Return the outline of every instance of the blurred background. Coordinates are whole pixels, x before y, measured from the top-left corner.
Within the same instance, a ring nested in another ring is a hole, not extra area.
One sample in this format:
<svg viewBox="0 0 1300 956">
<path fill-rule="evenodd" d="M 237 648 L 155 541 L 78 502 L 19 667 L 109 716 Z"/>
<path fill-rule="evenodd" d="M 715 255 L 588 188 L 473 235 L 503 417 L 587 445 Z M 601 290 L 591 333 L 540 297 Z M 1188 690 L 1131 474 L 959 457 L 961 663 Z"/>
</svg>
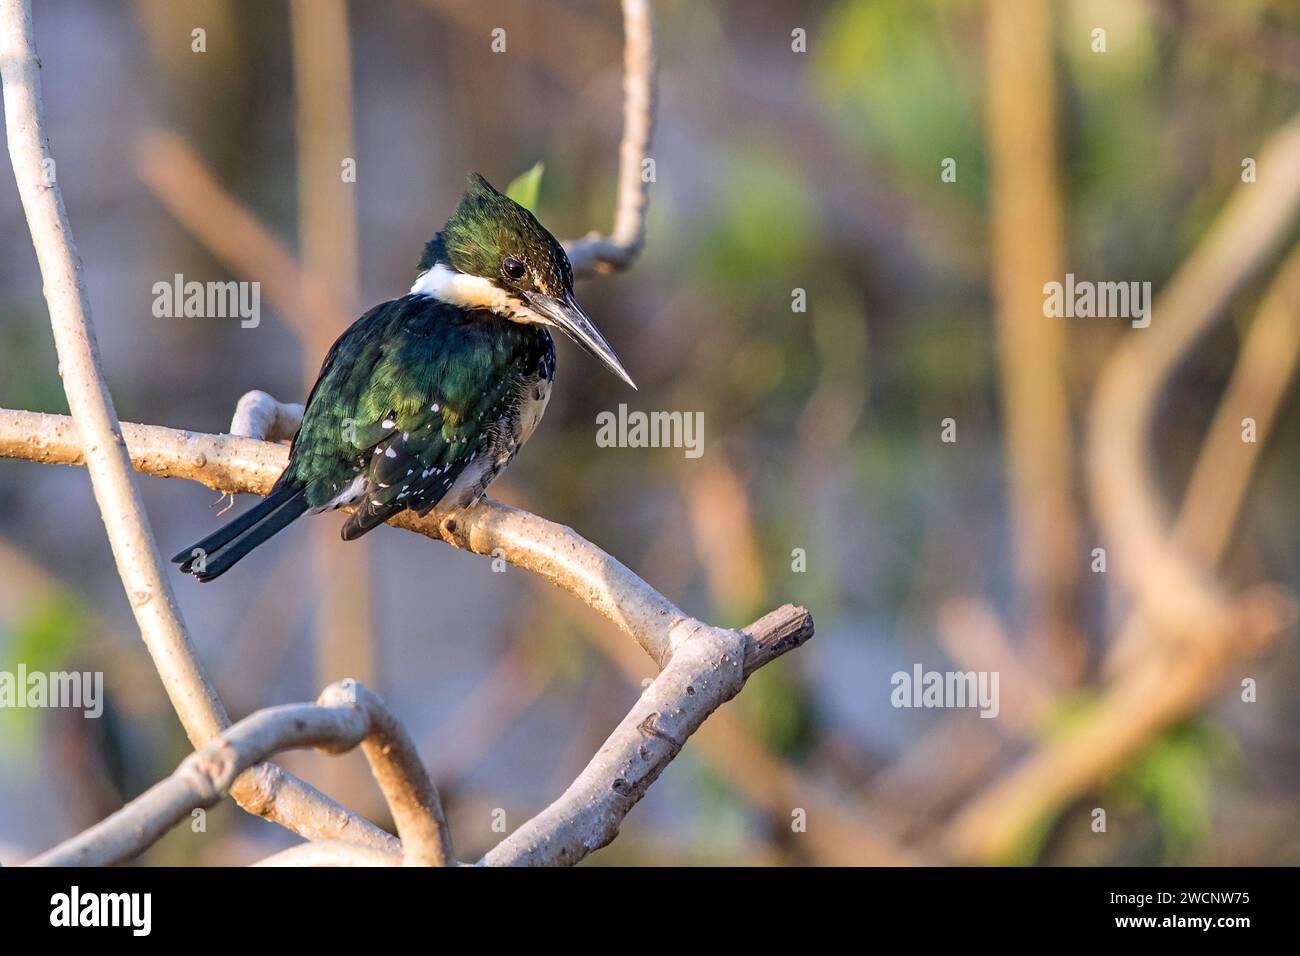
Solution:
<svg viewBox="0 0 1300 956">
<path fill-rule="evenodd" d="M 711 718 L 591 864 L 826 864 L 934 861 L 1066 864 L 1300 864 L 1300 663 L 1287 611 L 1300 567 L 1300 422 L 1289 386 L 1297 335 L 1293 213 L 1169 362 L 1143 350 L 1192 316 L 1172 306 L 1143 331 L 1120 319 L 1045 319 L 1042 283 L 1079 278 L 1151 281 L 1158 294 L 1211 235 L 1234 191 L 1272 189 L 1267 163 L 1245 184 L 1244 168 L 1300 111 L 1300 7 L 1292 0 L 1083 0 L 1055 3 L 916 0 L 720 3 L 659 0 L 660 98 L 645 252 L 628 272 L 585 281 L 578 294 L 639 383 L 635 395 L 565 342 L 547 419 L 492 495 L 576 528 L 696 617 L 738 628 L 788 600 L 810 608 L 816 639 L 756 674 L 739 697 Z M 509 0 L 296 0 L 40 0 L 34 14 L 54 156 L 88 282 L 105 370 L 122 420 L 220 433 L 247 389 L 301 402 L 329 344 L 363 308 L 406 291 L 419 255 L 476 169 L 500 187 L 542 160 L 538 215 L 555 234 L 571 238 L 612 225 L 621 120 L 622 23 L 616 2 Z M 561 793 L 629 708 L 654 666 L 639 648 L 575 599 L 526 573 L 387 527 L 345 548 L 332 514 L 293 526 L 213 586 L 175 579 L 182 609 L 231 715 L 316 696 L 329 681 L 354 675 L 380 692 L 412 731 L 444 797 L 460 858 L 475 858 Z M 0 461 L 0 670 L 103 670 L 108 703 L 99 721 L 68 711 L 0 710 L 0 863 L 13 864 L 89 826 L 171 771 L 189 749 L 132 622 L 84 470 Z M 1144 426 L 1141 466 L 1168 522 L 1188 495 L 1175 546 L 1242 624 L 1194 638 L 1140 611 L 1146 563 L 1129 559 L 1096 480 L 1109 423 L 1093 404 L 1112 369 L 1116 402 Z M 38 271 L 10 173 L 0 187 L 0 406 L 66 414 Z M 205 833 L 179 828 L 142 857 L 144 864 L 243 864 L 297 840 L 225 802 L 209 813 Z M 892 707 L 890 675 L 914 667 L 1000 673 L 1001 715 Z M 705 450 L 597 448 L 595 415 L 624 402 L 634 409 L 704 412 Z M 154 282 L 259 280 L 263 320 L 154 318 Z M 216 494 L 193 482 L 139 478 L 164 555 L 217 527 Z M 282 763 L 354 809 L 391 825 L 362 757 L 290 753 Z M 1237 440 L 1240 414 L 1215 415 L 1234 393 L 1261 424 L 1258 444 Z M 1158 395 L 1124 404 L 1124 368 L 1159 380 Z M 1212 256 L 1181 275 L 1185 291 L 1214 271 Z M 1255 331 L 1270 374 L 1246 364 Z M 299 266 L 324 296 L 302 294 Z M 1300 168 L 1292 141 L 1275 154 Z"/>
</svg>

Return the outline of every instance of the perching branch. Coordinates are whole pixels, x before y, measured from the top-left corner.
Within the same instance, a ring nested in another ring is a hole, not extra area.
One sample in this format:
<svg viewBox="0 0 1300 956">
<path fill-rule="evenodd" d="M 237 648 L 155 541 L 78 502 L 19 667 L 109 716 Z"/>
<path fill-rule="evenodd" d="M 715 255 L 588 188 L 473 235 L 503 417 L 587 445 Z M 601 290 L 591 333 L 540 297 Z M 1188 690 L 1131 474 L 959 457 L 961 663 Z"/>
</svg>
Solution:
<svg viewBox="0 0 1300 956">
<path fill-rule="evenodd" d="M 677 628 L 690 620 L 686 614 L 613 558 L 565 526 L 485 498 L 473 510 L 439 520 L 433 514 L 424 519 L 405 511 L 389 523 L 485 556 L 499 549 L 508 562 L 539 574 L 552 583 L 571 592 L 638 641 L 655 662 L 663 667 L 671 653 L 672 636 Z M 189 478 L 221 492 L 266 494 L 288 463 L 287 447 L 255 440 L 126 423 L 123 429 L 134 466 L 147 475 Z M 66 416 L 0 409 L 0 456 L 63 464 L 85 463 L 73 422 Z"/>
<path fill-rule="evenodd" d="M 623 133 L 620 145 L 617 205 L 613 232 L 607 236 L 594 231 L 578 240 L 564 242 L 575 276 L 580 277 L 627 268 L 639 254 L 644 244 L 646 213 L 650 182 L 643 169 L 643 161 L 647 158 L 655 121 L 657 70 L 654 17 L 651 0 L 622 0 L 625 33 Z"/>
<path fill-rule="evenodd" d="M 484 863 L 573 863 L 613 838 L 622 819 L 707 715 L 735 694 L 751 672 L 811 638 L 814 624 L 804 608 L 780 607 L 741 632 L 715 628 L 691 618 L 626 567 L 567 527 L 485 498 L 473 509 L 441 518 L 400 514 L 390 523 L 483 555 L 501 554 L 510 563 L 532 571 L 574 595 L 633 637 L 663 670 L 566 794 L 487 855 Z M 267 492 L 287 463 L 287 447 L 253 439 L 212 435 L 127 423 L 122 427 L 135 468 L 155 476 L 188 478 L 228 493 Z M 71 465 L 84 461 L 72 422 L 65 416 L 0 409 L 0 456 Z"/>
<path fill-rule="evenodd" d="M 198 658 L 168 582 L 133 476 L 114 406 L 99 365 L 98 350 L 80 261 L 75 249 L 45 129 L 40 79 L 28 0 L 4 0 L 0 5 L 0 76 L 2 80 L 8 148 L 40 268 L 68 404 L 118 570 L 142 636 L 169 697 L 191 741 L 199 747 L 229 725 L 229 719 Z M 310 837 L 349 837 L 374 846 L 390 846 L 392 838 L 276 766 L 259 767 L 231 790 L 242 806 Z"/>
<path fill-rule="evenodd" d="M 574 595 L 635 639 L 658 665 L 665 666 L 680 635 L 697 622 L 611 556 L 569 528 L 484 497 L 476 507 L 452 516 L 400 514 L 389 523 L 482 555 L 493 556 L 499 551 L 506 561 L 537 574 Z M 187 478 L 224 493 L 267 493 L 288 462 L 288 449 L 281 444 L 124 422 L 123 431 L 135 469 L 154 476 Z M 67 416 L 0 408 L 0 456 L 69 466 L 85 463 L 72 422 Z"/>
<path fill-rule="evenodd" d="M 533 571 L 575 595 L 633 637 L 664 670 L 573 785 L 554 804 L 485 857 L 486 864 L 570 864 L 612 839 L 622 818 L 710 713 L 735 694 L 749 673 L 812 637 L 812 621 L 805 610 L 786 605 L 739 633 L 710 627 L 687 615 L 616 560 L 566 527 L 484 498 L 476 508 L 440 520 L 401 514 L 392 523 L 483 555 L 499 553 L 510 563 Z M 288 460 L 285 447 L 262 442 L 129 424 L 123 426 L 137 467 L 148 474 L 196 479 L 220 491 L 266 493 Z M 29 457 L 48 463 L 80 464 L 78 452 L 65 417 L 0 409 L 0 456 Z M 294 413 L 264 393 L 251 393 L 241 400 L 240 407 L 259 409 L 249 420 L 293 425 Z M 720 682 L 710 676 L 734 669 L 738 683 Z M 655 742 L 677 741 L 674 747 L 649 746 Z M 33 434 L 43 436 L 38 445 L 27 439 Z"/>
<path fill-rule="evenodd" d="M 410 738 L 379 697 L 361 684 L 345 680 L 326 689 L 316 704 L 295 704 L 263 709 L 232 726 L 184 760 L 174 773 L 102 822 L 32 860 L 30 866 L 106 866 L 129 860 L 200 808 L 209 808 L 221 800 L 243 772 L 285 750 L 312 747 L 336 755 L 361 745 L 390 808 L 402 842 L 401 861 L 411 865 L 447 865 L 453 861 L 451 841 L 439 799 Z M 389 851 L 346 843 L 353 853 L 386 858 Z"/>
</svg>

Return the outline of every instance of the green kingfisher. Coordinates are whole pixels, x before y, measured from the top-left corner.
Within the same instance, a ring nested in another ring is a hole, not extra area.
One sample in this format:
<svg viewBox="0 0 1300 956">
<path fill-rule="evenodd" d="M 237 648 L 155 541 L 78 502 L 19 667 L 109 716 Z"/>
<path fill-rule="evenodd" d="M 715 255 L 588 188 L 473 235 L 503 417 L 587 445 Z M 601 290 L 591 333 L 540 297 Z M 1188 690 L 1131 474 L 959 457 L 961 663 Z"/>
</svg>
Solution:
<svg viewBox="0 0 1300 956">
<path fill-rule="evenodd" d="M 377 306 L 358 319 L 331 347 L 309 396 L 286 468 L 262 503 L 171 559 L 201 581 L 211 581 L 303 514 L 352 507 L 341 538 L 354 540 L 407 508 L 423 516 L 435 508 L 450 513 L 474 505 L 536 429 L 548 401 L 555 368 L 555 348 L 549 329 L 556 326 L 635 389 L 621 362 L 574 297 L 572 268 L 561 244 L 528 211 L 474 173 L 468 190 L 441 231 L 426 246 L 410 293 Z"/>
</svg>

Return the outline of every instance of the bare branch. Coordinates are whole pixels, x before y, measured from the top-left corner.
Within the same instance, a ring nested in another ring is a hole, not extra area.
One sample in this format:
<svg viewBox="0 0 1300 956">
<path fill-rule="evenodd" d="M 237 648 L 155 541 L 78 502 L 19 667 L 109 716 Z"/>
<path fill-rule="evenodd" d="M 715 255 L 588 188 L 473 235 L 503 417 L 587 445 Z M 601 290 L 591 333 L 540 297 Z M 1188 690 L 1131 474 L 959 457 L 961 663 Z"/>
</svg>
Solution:
<svg viewBox="0 0 1300 956">
<path fill-rule="evenodd" d="M 614 839 L 625 816 L 683 747 L 686 741 L 713 711 L 738 693 L 752 670 L 812 637 L 812 622 L 804 610 L 787 605 L 753 624 L 746 634 L 692 622 L 691 629 L 680 637 L 667 664 L 569 788 L 556 801 L 501 842 L 480 861 L 486 865 L 570 866 Z"/>
<path fill-rule="evenodd" d="M 169 697 L 192 743 L 199 746 L 227 727 L 230 721 L 198 658 L 172 593 L 135 483 L 112 399 L 102 373 L 86 288 L 45 134 L 39 63 L 36 54 L 28 0 L 4 0 L 0 5 L 0 65 L 9 153 L 40 266 L 65 392 L 118 570 L 142 636 Z M 233 793 L 242 805 L 310 836 L 353 836 L 375 846 L 390 842 L 384 833 L 278 768 L 268 766 L 237 785 Z"/>
<path fill-rule="evenodd" d="M 191 740 L 201 744 L 227 724 L 223 709 L 198 661 L 162 566 L 134 480 L 113 403 L 102 374 L 88 296 L 44 130 L 39 63 L 36 58 L 29 5 L 25 0 L 4 0 L 0 7 L 0 61 L 9 152 L 41 271 L 66 396 L 121 579 L 141 632 Z"/>
<path fill-rule="evenodd" d="M 643 161 L 647 158 L 655 121 L 657 90 L 654 16 L 651 0 L 623 0 L 625 42 L 624 55 L 624 125 L 619 154 L 618 194 L 614 230 L 607 236 L 593 232 L 578 240 L 564 242 L 575 276 L 581 277 L 627 268 L 641 252 L 645 237 L 645 219 L 650 184 L 643 170 Z"/>
<path fill-rule="evenodd" d="M 574 595 L 636 640 L 659 666 L 666 664 L 678 635 L 697 622 L 610 555 L 567 527 L 484 497 L 473 509 L 449 516 L 433 513 L 424 519 L 406 511 L 389 523 L 482 555 L 492 556 L 499 550 L 506 561 L 536 573 Z M 266 494 L 287 464 L 288 450 L 284 446 L 256 440 L 129 423 L 122 425 L 133 464 L 141 472 L 155 476 L 187 478 L 226 493 Z M 76 432 L 67 416 L 0 408 L 0 456 L 56 464 L 79 465 L 84 462 Z"/>
<path fill-rule="evenodd" d="M 352 681 L 344 681 L 327 687 L 317 702 L 320 706 L 351 707 L 366 717 L 367 731 L 361 742 L 362 748 L 388 804 L 402 844 L 403 861 L 406 865 L 445 866 L 454 862 L 451 838 L 437 791 L 422 763 L 410 735 L 379 697 L 362 684 Z"/>
<path fill-rule="evenodd" d="M 278 824 L 307 839 L 341 839 L 381 850 L 398 851 L 398 839 L 274 763 L 265 763 L 252 768 L 234 784 L 230 794 L 244 811 Z"/>
<path fill-rule="evenodd" d="M 671 653 L 674 634 L 692 619 L 615 559 L 565 526 L 485 498 L 474 508 L 449 517 L 433 513 L 424 519 L 405 511 L 389 523 L 486 556 L 498 550 L 511 563 L 541 575 L 555 585 L 572 593 L 638 641 L 655 662 L 663 667 Z M 287 464 L 287 447 L 255 440 L 126 423 L 122 428 L 135 468 L 150 475 L 193 479 L 221 492 L 266 494 Z M 65 416 L 0 409 L 0 456 L 76 466 L 85 462 L 72 420 Z"/>
<path fill-rule="evenodd" d="M 184 760 L 173 774 L 97 825 L 32 860 L 30 866 L 103 866 L 124 862 L 141 852 L 197 809 L 216 805 L 245 771 L 285 750 L 312 747 L 334 754 L 346 752 L 361 743 L 389 805 L 403 843 L 405 863 L 443 866 L 452 861 L 450 840 L 438 797 L 405 731 L 374 692 L 355 682 L 345 681 L 328 687 L 316 704 L 295 704 L 263 709 L 232 726 Z M 372 859 L 378 854 L 387 857 L 387 850 L 348 844 Z"/>
<path fill-rule="evenodd" d="M 799 855 L 828 866 L 917 865 L 921 860 L 877 832 L 876 821 L 867 818 L 854 803 L 843 801 L 828 789 L 770 751 L 738 713 L 723 708 L 715 712 L 692 739 L 692 755 L 708 764 L 715 774 L 726 780 L 739 796 L 773 821 L 788 822 L 792 809 L 800 806 L 817 825 L 808 829 Z M 538 595 L 566 622 L 594 644 L 633 686 L 640 687 L 646 669 L 637 649 L 607 630 L 561 606 L 559 595 Z M 745 629 L 757 646 L 784 644 L 783 635 L 793 636 L 812 625 L 800 610 L 786 617 L 787 608 L 779 609 Z"/>
<path fill-rule="evenodd" d="M 614 839 L 624 816 L 682 748 L 688 738 L 712 711 L 738 693 L 744 682 L 745 637 L 739 633 L 701 626 L 689 641 L 683 643 L 580 775 L 556 802 L 515 831 L 482 859 L 486 865 L 570 865 Z"/>
</svg>

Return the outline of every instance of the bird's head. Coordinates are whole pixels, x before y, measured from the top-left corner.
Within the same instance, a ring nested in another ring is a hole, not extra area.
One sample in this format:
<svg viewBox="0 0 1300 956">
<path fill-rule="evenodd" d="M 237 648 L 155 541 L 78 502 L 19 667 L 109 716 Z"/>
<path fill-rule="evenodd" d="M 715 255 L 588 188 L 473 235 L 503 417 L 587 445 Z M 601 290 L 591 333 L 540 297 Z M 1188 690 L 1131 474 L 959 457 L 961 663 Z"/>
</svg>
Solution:
<svg viewBox="0 0 1300 956">
<path fill-rule="evenodd" d="M 626 382 L 636 388 L 621 362 L 574 297 L 572 270 L 565 250 L 528 210 L 496 190 L 480 174 L 471 174 L 469 189 L 441 231 L 426 245 L 412 293 L 428 295 L 461 308 L 486 310 L 516 322 L 556 326 Z"/>
</svg>

